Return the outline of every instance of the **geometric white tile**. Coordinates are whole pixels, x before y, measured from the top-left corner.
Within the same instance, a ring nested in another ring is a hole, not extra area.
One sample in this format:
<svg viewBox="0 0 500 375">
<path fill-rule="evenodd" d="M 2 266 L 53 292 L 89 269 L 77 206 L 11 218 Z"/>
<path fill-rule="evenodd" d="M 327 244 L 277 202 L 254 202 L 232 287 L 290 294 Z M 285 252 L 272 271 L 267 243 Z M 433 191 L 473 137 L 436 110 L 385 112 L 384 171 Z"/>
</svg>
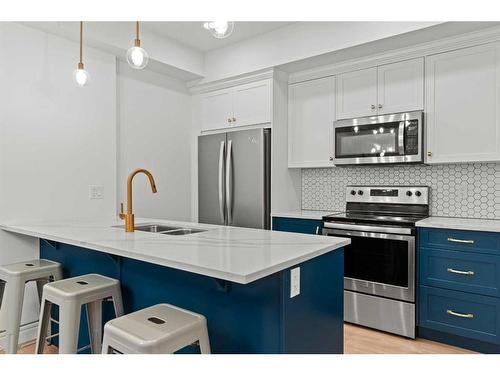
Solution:
<svg viewBox="0 0 500 375">
<path fill-rule="evenodd" d="M 345 209 L 345 187 L 352 184 L 359 185 L 425 185 L 431 187 L 430 206 L 431 215 L 443 216 L 500 219 L 500 164 L 494 163 L 472 163 L 470 164 L 414 165 L 340 167 L 317 169 L 302 169 L 302 209 L 315 210 L 329 210 L 336 211 Z"/>
</svg>

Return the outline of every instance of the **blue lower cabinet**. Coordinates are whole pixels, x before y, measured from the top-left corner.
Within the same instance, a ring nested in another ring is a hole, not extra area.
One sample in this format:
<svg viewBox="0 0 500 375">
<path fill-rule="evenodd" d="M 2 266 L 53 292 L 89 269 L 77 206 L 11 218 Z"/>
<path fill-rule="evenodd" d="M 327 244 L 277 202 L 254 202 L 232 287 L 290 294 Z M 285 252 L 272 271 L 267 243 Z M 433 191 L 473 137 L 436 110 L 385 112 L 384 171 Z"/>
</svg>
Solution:
<svg viewBox="0 0 500 375">
<path fill-rule="evenodd" d="M 444 288 L 496 297 L 500 297 L 500 256 L 486 254 L 437 249 L 432 249 L 421 247 L 419 250 L 419 275 L 420 283 L 424 285 Z"/>
<path fill-rule="evenodd" d="M 419 302 L 419 326 L 469 338 L 496 344 L 500 344 L 500 299 L 475 294 L 453 291 L 444 289 L 421 286 L 419 289 L 420 297 Z"/>
<path fill-rule="evenodd" d="M 280 231 L 300 233 L 309 234 L 321 234 L 322 222 L 321 220 L 306 219 L 290 218 L 277 217 L 273 217 L 272 222 L 272 229 L 276 231 Z"/>
<path fill-rule="evenodd" d="M 418 291 L 417 296 L 418 320 L 418 336 L 425 338 L 435 340 L 481 352 L 500 353 L 500 234 L 496 233 L 428 228 L 421 228 L 418 232 Z"/>
</svg>

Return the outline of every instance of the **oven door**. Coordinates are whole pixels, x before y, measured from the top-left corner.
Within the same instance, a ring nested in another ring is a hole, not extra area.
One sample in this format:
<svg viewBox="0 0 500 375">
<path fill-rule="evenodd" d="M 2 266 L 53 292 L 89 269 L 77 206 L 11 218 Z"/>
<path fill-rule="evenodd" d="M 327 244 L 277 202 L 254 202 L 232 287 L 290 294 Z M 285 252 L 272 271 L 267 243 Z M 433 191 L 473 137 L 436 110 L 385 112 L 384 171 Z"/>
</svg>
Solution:
<svg viewBox="0 0 500 375">
<path fill-rule="evenodd" d="M 407 235 L 350 230 L 323 228 L 323 235 L 351 238 L 351 244 L 345 247 L 344 260 L 344 289 L 357 292 L 411 302 L 415 302 L 415 236 Z"/>
<path fill-rule="evenodd" d="M 422 112 L 410 112 L 398 114 L 336 121 L 334 128 L 334 164 L 339 165 L 362 164 L 387 163 L 422 162 L 423 158 L 422 149 Z"/>
</svg>

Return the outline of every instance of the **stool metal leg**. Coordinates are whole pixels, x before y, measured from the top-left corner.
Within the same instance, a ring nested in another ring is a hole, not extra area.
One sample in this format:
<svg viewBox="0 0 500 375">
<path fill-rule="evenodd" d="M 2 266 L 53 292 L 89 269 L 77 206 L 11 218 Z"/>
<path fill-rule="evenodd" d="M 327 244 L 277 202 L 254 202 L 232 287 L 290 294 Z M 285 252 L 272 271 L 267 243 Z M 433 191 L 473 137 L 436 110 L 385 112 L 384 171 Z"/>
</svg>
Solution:
<svg viewBox="0 0 500 375">
<path fill-rule="evenodd" d="M 211 352 L 208 334 L 206 330 L 207 329 L 201 331 L 199 340 L 200 350 L 201 354 L 211 354 Z"/>
<path fill-rule="evenodd" d="M 116 317 L 121 317 L 124 313 L 123 302 L 122 298 L 121 289 L 119 285 L 118 285 L 112 296 L 113 303 L 115 311 Z"/>
<path fill-rule="evenodd" d="M 0 281 L 0 309 L 1 309 L 5 286 L 5 281 L 1 280 Z"/>
<path fill-rule="evenodd" d="M 37 291 L 38 293 L 40 303 L 42 302 L 43 288 L 44 285 L 48 283 L 48 279 L 40 279 L 36 280 Z"/>
<path fill-rule="evenodd" d="M 101 353 L 102 327 L 102 300 L 91 302 L 86 305 L 87 311 L 87 320 L 89 331 L 90 342 L 92 353 L 95 354 Z"/>
<path fill-rule="evenodd" d="M 81 311 L 81 305 L 73 301 L 68 301 L 62 306 L 60 306 L 59 329 L 59 354 L 77 354 L 78 338 Z"/>
<path fill-rule="evenodd" d="M 37 354 L 41 354 L 43 353 L 49 325 L 50 324 L 51 310 L 52 303 L 46 299 L 42 299 L 38 330 L 35 352 Z"/>
<path fill-rule="evenodd" d="M 5 306 L 7 306 L 6 313 L 6 333 L 7 343 L 5 352 L 8 354 L 16 354 L 18 345 L 19 333 L 21 320 L 23 301 L 24 297 L 25 285 L 21 280 L 9 280 L 5 287 Z"/>
</svg>

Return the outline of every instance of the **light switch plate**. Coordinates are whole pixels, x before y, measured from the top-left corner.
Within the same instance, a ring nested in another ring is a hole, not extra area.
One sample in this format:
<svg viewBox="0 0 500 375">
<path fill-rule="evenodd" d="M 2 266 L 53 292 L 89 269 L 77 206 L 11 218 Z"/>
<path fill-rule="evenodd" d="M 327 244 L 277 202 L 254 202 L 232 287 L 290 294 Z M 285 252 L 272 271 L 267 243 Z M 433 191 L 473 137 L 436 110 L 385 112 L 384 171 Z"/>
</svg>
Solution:
<svg viewBox="0 0 500 375">
<path fill-rule="evenodd" d="M 292 298 L 300 294 L 300 266 L 290 270 L 290 298 Z"/>
<path fill-rule="evenodd" d="M 104 191 L 103 192 L 104 189 L 102 185 L 89 185 L 89 198 L 92 199 L 103 199 Z"/>
</svg>

